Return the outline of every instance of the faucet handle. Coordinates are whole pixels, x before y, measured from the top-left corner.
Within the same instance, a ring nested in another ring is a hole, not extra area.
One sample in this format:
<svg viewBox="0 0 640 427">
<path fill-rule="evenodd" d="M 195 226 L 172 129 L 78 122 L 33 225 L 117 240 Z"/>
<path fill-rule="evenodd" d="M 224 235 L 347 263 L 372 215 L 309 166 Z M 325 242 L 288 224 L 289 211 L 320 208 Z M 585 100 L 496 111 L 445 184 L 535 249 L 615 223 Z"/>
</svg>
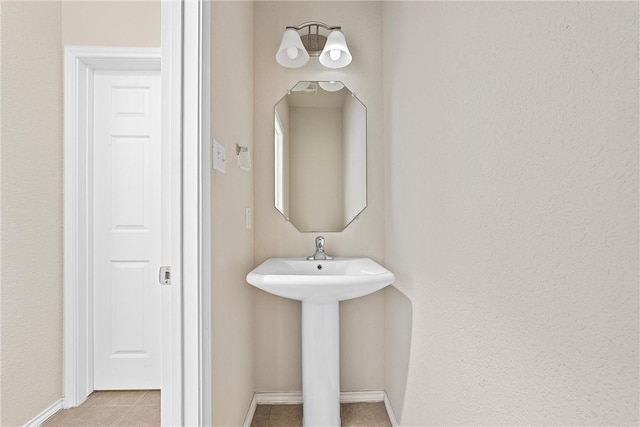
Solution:
<svg viewBox="0 0 640 427">
<path fill-rule="evenodd" d="M 315 240 L 315 251 L 314 255 L 307 257 L 308 260 L 322 260 L 333 259 L 325 254 L 324 245 L 325 240 L 323 236 L 317 236 Z"/>
</svg>

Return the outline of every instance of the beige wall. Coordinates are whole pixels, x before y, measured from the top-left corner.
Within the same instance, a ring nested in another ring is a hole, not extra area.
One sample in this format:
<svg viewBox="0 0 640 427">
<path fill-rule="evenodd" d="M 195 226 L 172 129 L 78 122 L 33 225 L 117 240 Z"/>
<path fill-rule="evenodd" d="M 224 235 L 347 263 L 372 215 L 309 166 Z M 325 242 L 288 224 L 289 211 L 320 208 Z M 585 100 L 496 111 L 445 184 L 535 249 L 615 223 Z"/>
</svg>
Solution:
<svg viewBox="0 0 640 427">
<path fill-rule="evenodd" d="M 343 124 L 341 108 L 289 107 L 290 155 L 290 203 L 290 220 L 298 229 L 307 231 L 318 230 L 339 230 L 344 228 L 343 215 L 344 206 L 343 175 L 343 143 L 342 136 Z"/>
<path fill-rule="evenodd" d="M 397 277 L 396 289 L 387 291 L 387 347 L 397 346 L 397 353 L 387 360 L 385 384 L 402 425 L 638 425 L 638 89 L 638 3 L 513 2 L 451 3 L 390 2 L 384 4 L 384 93 L 388 183 L 386 262 Z M 412 319 L 400 318 L 412 309 Z"/>
<path fill-rule="evenodd" d="M 382 115 L 382 81 L 381 38 L 382 10 L 380 2 L 255 2 L 254 74 L 255 202 L 255 265 L 272 256 L 302 256 L 313 252 L 316 233 L 300 233 L 277 212 L 273 205 L 273 105 L 299 80 L 342 80 L 368 107 L 368 166 L 369 206 L 360 217 L 343 232 L 325 233 L 327 250 L 330 255 L 368 255 L 382 263 L 384 252 L 384 219 Z M 255 324 L 256 390 L 261 391 L 301 391 L 300 303 L 255 290 Z M 384 293 L 379 292 L 366 297 L 341 303 L 341 390 L 383 389 L 383 367 Z M 341 70 L 326 70 L 313 58 L 301 69 L 283 69 L 274 59 L 285 26 L 303 23 L 308 20 L 317 20 L 342 27 L 354 59 L 348 67 Z"/>
<path fill-rule="evenodd" d="M 1 30 L 1 87 L 2 147 L 0 169 L 2 214 L 1 225 L 1 280 L 0 425 L 23 425 L 62 397 L 62 261 L 63 149 L 62 136 L 63 44 L 160 46 L 160 2 L 24 2 L 2 1 Z"/>
<path fill-rule="evenodd" d="M 1 356 L 0 377 L 2 396 L 0 403 L 0 426 L 22 425 L 62 397 L 62 119 L 62 48 L 60 40 L 60 4 L 56 2 L 2 2 L 1 39 L 2 97 L 0 111 L 2 126 L 0 133 L 2 149 L 0 162 L 1 178 L 0 196 L 2 205 L 1 240 L 2 253 L 1 288 Z"/>
<path fill-rule="evenodd" d="M 245 207 L 253 206 L 253 172 L 240 169 L 236 163 L 235 143 L 248 147 L 253 155 L 253 36 L 250 30 L 253 24 L 253 4 L 249 2 L 212 2 L 212 80 L 212 136 L 225 145 L 227 155 L 226 174 L 212 171 L 212 271 L 213 275 L 212 302 L 213 323 L 212 327 L 213 421 L 215 425 L 241 425 L 248 411 L 254 390 L 253 312 L 253 291 L 244 278 L 253 267 L 253 229 L 245 230 Z"/>
<path fill-rule="evenodd" d="M 160 47 L 160 1 L 66 1 L 62 1 L 62 44 L 67 45 L 126 46 L 143 47 Z"/>
</svg>

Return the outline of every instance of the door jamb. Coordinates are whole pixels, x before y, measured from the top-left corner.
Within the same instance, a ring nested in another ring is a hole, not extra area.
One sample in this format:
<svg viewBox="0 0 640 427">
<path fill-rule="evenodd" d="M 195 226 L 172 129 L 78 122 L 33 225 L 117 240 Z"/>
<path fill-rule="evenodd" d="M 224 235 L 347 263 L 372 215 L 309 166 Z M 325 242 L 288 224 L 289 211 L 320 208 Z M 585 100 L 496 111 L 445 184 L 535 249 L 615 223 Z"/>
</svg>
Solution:
<svg viewBox="0 0 640 427">
<path fill-rule="evenodd" d="M 64 145 L 64 339 L 64 407 L 68 408 L 80 405 L 93 390 L 93 353 L 92 338 L 93 334 L 92 301 L 92 258 L 93 244 L 92 239 L 91 160 L 92 156 L 90 134 L 92 128 L 93 76 L 95 71 L 110 70 L 160 70 L 160 48 L 115 48 L 66 46 L 65 51 Z"/>
<path fill-rule="evenodd" d="M 210 120 L 211 111 L 210 106 L 210 2 L 203 0 L 183 0 L 182 34 L 183 38 L 183 135 L 183 212 L 186 219 L 183 223 L 183 273 L 184 287 L 183 291 L 184 313 L 183 321 L 184 365 L 184 425 L 211 425 L 212 412 L 211 375 L 211 355 L 212 351 L 211 336 L 211 243 Z"/>
<path fill-rule="evenodd" d="M 161 393 L 161 425 L 184 425 L 184 382 L 183 368 L 185 362 L 183 340 L 183 314 L 184 306 L 182 298 L 183 290 L 183 230 L 182 175 L 184 166 L 182 156 L 183 141 L 182 137 L 183 125 L 182 113 L 183 109 L 183 91 L 182 87 L 183 73 L 183 6 L 182 1 L 168 1 L 162 0 L 161 5 L 162 90 L 162 137 L 164 146 L 171 152 L 171 176 L 163 176 L 168 182 L 162 182 L 171 192 L 170 206 L 163 206 L 171 212 L 170 222 L 162 225 L 170 228 L 164 232 L 171 234 L 172 244 L 168 251 L 162 254 L 163 264 L 172 266 L 172 285 L 163 287 L 162 292 L 163 315 L 162 324 L 163 331 L 170 331 L 172 342 L 163 341 L 163 356 L 167 356 L 170 360 L 168 364 L 163 363 L 162 371 L 163 387 L 165 383 L 171 384 L 167 393 Z"/>
<path fill-rule="evenodd" d="M 172 215 L 176 218 L 182 217 L 180 248 L 181 271 L 172 277 L 180 280 L 180 287 L 172 286 L 173 297 L 183 302 L 179 329 L 181 348 L 172 345 L 171 357 L 180 361 L 180 395 L 172 396 L 163 409 L 170 404 L 174 410 L 170 417 L 162 412 L 162 425 L 211 425 L 211 419 L 211 274 L 210 270 L 211 256 L 210 228 L 211 220 L 210 165 L 210 3 L 204 0 L 184 0 L 176 1 L 162 0 L 162 35 L 163 91 L 163 124 L 167 127 L 162 136 L 181 143 L 172 146 L 179 149 L 172 154 L 181 160 L 181 175 L 180 204 L 172 205 Z M 165 375 L 173 375 L 178 382 L 178 374 L 175 370 Z M 179 323 L 172 320 L 170 325 L 173 329 Z"/>
</svg>

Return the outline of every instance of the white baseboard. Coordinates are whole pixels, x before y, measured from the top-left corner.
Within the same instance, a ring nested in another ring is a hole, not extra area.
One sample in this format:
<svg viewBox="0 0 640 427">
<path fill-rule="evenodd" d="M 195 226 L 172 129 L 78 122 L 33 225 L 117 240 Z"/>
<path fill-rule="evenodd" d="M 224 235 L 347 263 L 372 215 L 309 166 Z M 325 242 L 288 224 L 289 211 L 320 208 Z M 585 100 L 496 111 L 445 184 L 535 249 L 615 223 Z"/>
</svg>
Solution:
<svg viewBox="0 0 640 427">
<path fill-rule="evenodd" d="M 262 393 L 255 393 L 253 397 L 247 414 L 242 427 L 250 427 L 254 415 L 258 404 L 301 404 L 303 401 L 301 392 L 266 392 Z"/>
<path fill-rule="evenodd" d="M 255 393 L 251 402 L 249 410 L 244 420 L 243 427 L 250 427 L 254 415 L 258 404 L 299 404 L 303 403 L 303 399 L 302 392 L 268 392 L 266 393 Z M 358 391 L 354 392 L 340 392 L 340 399 L 341 403 L 378 402 L 384 402 L 389 418 L 393 427 L 397 427 L 398 425 L 388 397 L 385 391 Z"/>
<path fill-rule="evenodd" d="M 256 393 L 255 398 L 258 404 L 299 404 L 303 403 L 303 399 L 302 392 L 269 392 L 265 393 Z"/>
<path fill-rule="evenodd" d="M 257 401 L 256 394 L 254 394 L 247 414 L 245 417 L 243 424 L 243 427 L 250 427 L 257 407 Z"/>
<path fill-rule="evenodd" d="M 380 402 L 384 401 L 384 391 L 358 391 L 354 392 L 340 392 L 340 399 L 341 403 L 349 403 L 372 402 Z"/>
<path fill-rule="evenodd" d="M 62 398 L 55 402 L 35 417 L 23 425 L 26 427 L 37 427 L 41 425 L 63 408 L 64 399 Z"/>
<path fill-rule="evenodd" d="M 384 402 L 387 413 L 392 426 L 393 427 L 398 427 L 399 425 L 393 409 L 389 398 L 385 390 L 384 393 Z"/>
</svg>

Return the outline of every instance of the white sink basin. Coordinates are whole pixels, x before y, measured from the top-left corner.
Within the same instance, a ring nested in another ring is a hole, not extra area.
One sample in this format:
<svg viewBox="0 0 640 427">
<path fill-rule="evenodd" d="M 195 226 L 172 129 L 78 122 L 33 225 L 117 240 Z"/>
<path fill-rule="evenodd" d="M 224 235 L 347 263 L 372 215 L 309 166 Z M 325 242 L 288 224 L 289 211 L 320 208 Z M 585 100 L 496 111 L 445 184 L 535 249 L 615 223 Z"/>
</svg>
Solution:
<svg viewBox="0 0 640 427">
<path fill-rule="evenodd" d="M 316 300 L 334 299 L 340 301 L 360 297 L 374 292 L 394 282 L 395 278 L 394 274 L 368 257 L 345 257 L 328 260 L 308 260 L 304 258 L 272 258 L 268 259 L 249 273 L 246 279 L 248 283 L 269 293 L 283 297 L 302 301 L 311 299 Z"/>
<path fill-rule="evenodd" d="M 256 287 L 270 293 L 283 297 L 302 301 L 302 332 L 303 426 L 339 427 L 341 423 L 340 416 L 339 335 L 339 301 L 360 297 L 372 293 L 389 285 L 395 281 L 395 275 L 371 259 L 365 257 L 355 258 L 334 258 L 330 260 L 308 260 L 304 258 L 270 258 L 250 272 L 247 276 L 247 282 Z"/>
</svg>

